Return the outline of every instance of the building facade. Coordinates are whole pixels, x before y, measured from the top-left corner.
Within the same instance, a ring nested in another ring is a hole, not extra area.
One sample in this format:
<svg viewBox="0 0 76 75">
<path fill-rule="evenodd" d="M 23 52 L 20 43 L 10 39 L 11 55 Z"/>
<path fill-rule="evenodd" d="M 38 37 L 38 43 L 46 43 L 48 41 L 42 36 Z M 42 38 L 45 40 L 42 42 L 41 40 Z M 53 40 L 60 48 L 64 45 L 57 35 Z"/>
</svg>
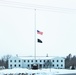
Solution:
<svg viewBox="0 0 76 75">
<path fill-rule="evenodd" d="M 8 61 L 8 67 L 9 69 L 14 68 L 30 68 L 28 69 L 32 68 L 33 64 L 37 64 L 38 66 L 38 68 L 61 68 L 61 69 L 65 68 L 65 59 L 62 57 L 48 57 L 50 56 L 46 57 L 36 57 L 36 59 L 33 57 L 22 57 L 14 56 L 16 57 L 11 57 Z"/>
</svg>

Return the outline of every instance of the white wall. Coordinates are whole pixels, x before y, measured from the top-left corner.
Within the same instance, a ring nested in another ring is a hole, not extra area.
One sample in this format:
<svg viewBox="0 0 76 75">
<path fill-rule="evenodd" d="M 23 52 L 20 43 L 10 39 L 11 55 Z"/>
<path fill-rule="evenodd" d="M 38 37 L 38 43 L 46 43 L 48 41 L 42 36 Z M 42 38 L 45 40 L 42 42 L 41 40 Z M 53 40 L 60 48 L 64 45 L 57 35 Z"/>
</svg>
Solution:
<svg viewBox="0 0 76 75">
<path fill-rule="evenodd" d="M 22 60 L 17 57 L 11 57 L 8 62 L 8 68 L 15 68 L 15 64 L 18 69 L 19 65 L 20 65 L 21 68 L 22 66 Z M 12 62 L 9 61 L 13 60 L 12 61 Z M 10 66 L 11 64 L 12 66 L 13 67 Z M 16 63 L 15 61 L 16 59 Z M 20 62 L 19 63 L 19 61 L 20 61 Z"/>
<path fill-rule="evenodd" d="M 35 62 L 34 58 L 33 60 L 32 58 L 30 60 L 27 56 L 27 60 L 26 58 L 24 59 L 17 57 L 11 57 L 8 62 L 8 68 L 20 68 L 18 67 L 22 68 L 31 68 L 31 64 L 34 64 Z M 42 67 L 43 69 L 44 59 L 45 61 L 48 60 L 51 60 L 52 64 L 53 65 L 55 65 L 51 67 L 56 68 L 65 68 L 65 59 L 61 57 L 55 57 L 51 59 L 52 58 L 48 59 L 50 58 L 48 56 L 47 59 L 45 58 L 47 57 L 44 57 L 45 59 L 40 58 L 42 59 L 38 59 L 37 60 L 36 64 L 37 63 L 38 64 L 42 64 Z M 12 62 L 9 61 L 13 60 L 12 61 Z M 13 67 L 10 66 L 11 64 L 12 66 Z M 15 61 L 16 59 L 16 63 Z M 19 61 L 20 59 L 20 63 Z M 28 61 L 29 59 L 29 63 Z M 32 63 L 32 59 L 33 61 Z M 41 62 L 39 61 L 41 60 Z M 54 63 L 53 61 L 54 59 Z M 57 61 L 58 59 L 58 63 Z M 25 61 L 25 62 L 24 63 L 24 61 Z M 61 63 L 61 61 L 62 61 L 62 62 Z M 16 66 L 15 67 L 15 65 L 16 65 Z M 20 65 L 20 66 L 19 67 L 19 65 Z M 29 67 L 28 66 L 29 64 Z M 58 66 L 57 67 L 57 65 L 58 65 Z M 62 66 L 61 67 L 61 65 L 62 65 Z"/>
<path fill-rule="evenodd" d="M 65 59 L 60 57 L 56 57 L 52 59 L 52 63 L 54 66 L 54 68 L 65 68 Z M 54 59 L 54 63 L 53 61 Z M 58 62 L 57 63 L 57 61 L 58 61 Z M 57 67 L 57 65 L 58 65 L 58 66 Z M 62 66 L 61 67 L 61 65 L 62 65 Z"/>
</svg>

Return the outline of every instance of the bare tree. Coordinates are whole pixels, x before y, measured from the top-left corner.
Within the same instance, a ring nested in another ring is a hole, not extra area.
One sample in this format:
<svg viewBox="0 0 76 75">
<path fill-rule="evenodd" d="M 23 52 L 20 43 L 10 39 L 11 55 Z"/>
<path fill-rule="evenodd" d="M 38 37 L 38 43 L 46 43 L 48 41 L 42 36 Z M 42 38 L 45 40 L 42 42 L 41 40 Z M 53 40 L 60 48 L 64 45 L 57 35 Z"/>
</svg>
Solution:
<svg viewBox="0 0 76 75">
<path fill-rule="evenodd" d="M 10 55 L 4 55 L 2 58 L 2 60 L 6 61 L 12 56 Z"/>
<path fill-rule="evenodd" d="M 1 60 L 2 62 L 2 66 L 5 66 L 3 67 L 8 68 L 8 59 L 12 56 L 10 55 L 4 55 Z"/>
</svg>

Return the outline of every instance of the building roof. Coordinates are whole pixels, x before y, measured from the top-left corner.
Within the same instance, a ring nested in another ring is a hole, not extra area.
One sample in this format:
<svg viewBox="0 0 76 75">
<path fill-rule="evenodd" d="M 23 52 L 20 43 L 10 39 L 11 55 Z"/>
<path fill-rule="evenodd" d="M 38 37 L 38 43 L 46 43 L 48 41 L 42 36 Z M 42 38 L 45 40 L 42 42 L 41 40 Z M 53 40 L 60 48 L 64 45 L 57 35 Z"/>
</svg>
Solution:
<svg viewBox="0 0 76 75">
<path fill-rule="evenodd" d="M 44 59 L 46 60 L 51 59 L 60 58 L 65 59 L 63 57 L 59 57 L 51 56 L 36 56 L 37 61 L 38 60 L 43 60 L 41 59 L 45 60 Z M 26 60 L 31 59 L 29 60 L 34 60 L 36 58 L 33 56 L 13 56 L 15 57 L 11 57 L 10 59 L 15 58 Z"/>
<path fill-rule="evenodd" d="M 46 57 L 46 56 L 37 56 L 36 59 L 54 59 L 55 57 L 50 57 L 50 56 Z M 23 57 L 19 57 L 20 59 L 31 59 L 32 60 L 32 59 L 35 59 L 35 57 L 34 56 L 23 56 Z M 57 58 L 57 57 L 56 57 Z"/>
</svg>

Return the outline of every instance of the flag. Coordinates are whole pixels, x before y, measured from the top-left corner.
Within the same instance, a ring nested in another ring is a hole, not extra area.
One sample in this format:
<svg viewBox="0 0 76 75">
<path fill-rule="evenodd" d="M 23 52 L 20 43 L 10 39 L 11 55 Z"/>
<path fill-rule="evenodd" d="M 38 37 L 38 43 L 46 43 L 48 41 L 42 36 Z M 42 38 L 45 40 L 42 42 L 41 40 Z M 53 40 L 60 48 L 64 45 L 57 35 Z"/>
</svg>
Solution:
<svg viewBox="0 0 76 75">
<path fill-rule="evenodd" d="M 38 39 L 37 40 L 38 43 L 43 43 L 42 40 Z"/>
<path fill-rule="evenodd" d="M 42 32 L 38 30 L 37 29 L 37 34 L 43 35 L 43 32 Z"/>
</svg>

